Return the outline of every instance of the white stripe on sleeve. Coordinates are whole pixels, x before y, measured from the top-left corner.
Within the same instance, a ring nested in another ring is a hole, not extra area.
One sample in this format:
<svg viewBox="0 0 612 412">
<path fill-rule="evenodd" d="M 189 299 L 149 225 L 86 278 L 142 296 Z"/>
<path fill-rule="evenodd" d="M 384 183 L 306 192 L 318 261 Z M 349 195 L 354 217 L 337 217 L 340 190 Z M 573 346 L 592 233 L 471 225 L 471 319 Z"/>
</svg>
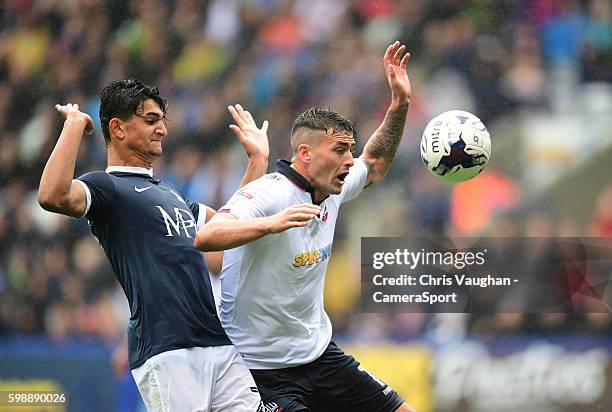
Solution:
<svg viewBox="0 0 612 412">
<path fill-rule="evenodd" d="M 86 216 L 91 206 L 92 201 L 91 197 L 91 193 L 86 183 L 80 180 L 76 179 L 75 180 L 75 181 L 81 184 L 85 191 L 86 195 L 86 208 L 83 214 L 76 219 L 79 219 L 83 217 Z"/>
<path fill-rule="evenodd" d="M 207 210 L 206 205 L 202 204 L 203 203 L 198 203 L 199 207 L 198 216 L 196 226 L 197 230 L 199 230 L 206 222 L 206 215 Z"/>
</svg>

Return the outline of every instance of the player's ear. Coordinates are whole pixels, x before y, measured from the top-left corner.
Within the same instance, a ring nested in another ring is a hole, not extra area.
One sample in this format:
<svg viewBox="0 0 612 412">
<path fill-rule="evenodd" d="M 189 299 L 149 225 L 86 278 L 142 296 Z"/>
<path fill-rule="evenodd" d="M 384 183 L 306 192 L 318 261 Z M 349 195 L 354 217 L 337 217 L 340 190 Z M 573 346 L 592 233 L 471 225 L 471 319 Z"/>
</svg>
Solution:
<svg viewBox="0 0 612 412">
<path fill-rule="evenodd" d="M 311 147 L 309 144 L 303 143 L 298 146 L 297 151 L 298 158 L 303 162 L 306 163 L 310 163 L 311 159 Z"/>
<path fill-rule="evenodd" d="M 115 136 L 121 140 L 125 137 L 125 133 L 123 123 L 120 119 L 116 118 L 112 118 L 109 122 L 109 126 L 110 136 L 114 135 Z"/>
</svg>

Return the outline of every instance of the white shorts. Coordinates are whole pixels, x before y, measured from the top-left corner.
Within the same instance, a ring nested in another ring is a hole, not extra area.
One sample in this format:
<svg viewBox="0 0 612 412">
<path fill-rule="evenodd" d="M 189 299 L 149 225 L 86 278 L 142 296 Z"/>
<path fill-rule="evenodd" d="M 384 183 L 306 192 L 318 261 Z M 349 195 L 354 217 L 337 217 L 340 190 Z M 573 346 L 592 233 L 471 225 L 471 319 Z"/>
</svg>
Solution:
<svg viewBox="0 0 612 412">
<path fill-rule="evenodd" d="M 256 412 L 260 405 L 260 397 L 253 379 L 241 356 L 233 345 L 215 347 L 198 347 L 168 351 L 151 357 L 141 366 L 131 371 L 148 411 L 163 412 L 169 411 Z"/>
</svg>

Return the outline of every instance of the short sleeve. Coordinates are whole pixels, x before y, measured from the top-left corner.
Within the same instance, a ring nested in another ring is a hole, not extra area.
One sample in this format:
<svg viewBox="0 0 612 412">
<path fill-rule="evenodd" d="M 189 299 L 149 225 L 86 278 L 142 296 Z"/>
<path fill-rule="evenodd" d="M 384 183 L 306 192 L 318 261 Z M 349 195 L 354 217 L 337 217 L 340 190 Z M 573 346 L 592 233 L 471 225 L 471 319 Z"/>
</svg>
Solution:
<svg viewBox="0 0 612 412">
<path fill-rule="evenodd" d="M 106 211 L 110 209 L 114 200 L 115 194 L 115 188 L 111 177 L 106 172 L 92 172 L 81 176 L 76 180 L 80 183 L 83 184 L 87 195 L 87 202 L 86 211 L 84 215 L 90 218 L 99 218 L 105 215 Z"/>
<path fill-rule="evenodd" d="M 269 216 L 279 211 L 278 196 L 274 194 L 269 185 L 277 183 L 268 179 L 264 177 L 252 182 L 235 192 L 226 204 L 218 212 L 223 212 L 230 213 L 240 219 L 245 219 Z"/>
<path fill-rule="evenodd" d="M 359 158 L 354 160 L 354 165 L 350 168 L 349 173 L 345 181 L 340 195 L 342 198 L 342 203 L 348 202 L 356 197 L 363 191 L 368 175 L 368 168 L 362 159 Z"/>
<path fill-rule="evenodd" d="M 202 203 L 185 200 L 188 206 L 196 220 L 196 229 L 199 230 L 206 222 L 206 212 L 207 206 Z"/>
</svg>

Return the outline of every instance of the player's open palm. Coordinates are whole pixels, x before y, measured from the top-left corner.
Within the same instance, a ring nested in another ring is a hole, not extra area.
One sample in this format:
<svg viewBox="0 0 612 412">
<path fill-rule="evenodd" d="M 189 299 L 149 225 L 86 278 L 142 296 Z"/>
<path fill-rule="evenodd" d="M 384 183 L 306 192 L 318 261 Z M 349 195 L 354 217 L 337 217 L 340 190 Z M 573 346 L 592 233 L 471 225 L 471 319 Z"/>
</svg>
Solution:
<svg viewBox="0 0 612 412">
<path fill-rule="evenodd" d="M 308 225 L 309 221 L 317 217 L 321 210 L 320 207 L 313 204 L 298 204 L 289 207 L 276 214 L 269 217 L 270 223 L 270 233 L 279 233 L 288 229 L 298 227 L 304 227 Z"/>
<path fill-rule="evenodd" d="M 267 120 L 263 122 L 262 127 L 258 128 L 251 114 L 247 111 L 243 109 L 241 105 L 237 104 L 235 106 L 229 105 L 228 109 L 236 123 L 229 126 L 243 146 L 249 158 L 263 158 L 267 160 L 269 155 L 269 148 L 267 134 L 269 124 Z"/>
<path fill-rule="evenodd" d="M 91 134 L 94 126 L 92 118 L 87 114 L 83 112 L 79 111 L 79 106 L 76 104 L 67 103 L 66 105 L 55 104 L 55 109 L 66 119 L 77 119 L 84 122 L 84 132 L 87 134 Z"/>
<path fill-rule="evenodd" d="M 383 60 L 388 82 L 392 92 L 392 100 L 399 102 L 409 102 L 411 95 L 411 85 L 407 74 L 406 67 L 411 54 L 406 51 L 405 45 L 401 45 L 399 41 L 396 41 L 389 45 L 384 55 Z"/>
</svg>

